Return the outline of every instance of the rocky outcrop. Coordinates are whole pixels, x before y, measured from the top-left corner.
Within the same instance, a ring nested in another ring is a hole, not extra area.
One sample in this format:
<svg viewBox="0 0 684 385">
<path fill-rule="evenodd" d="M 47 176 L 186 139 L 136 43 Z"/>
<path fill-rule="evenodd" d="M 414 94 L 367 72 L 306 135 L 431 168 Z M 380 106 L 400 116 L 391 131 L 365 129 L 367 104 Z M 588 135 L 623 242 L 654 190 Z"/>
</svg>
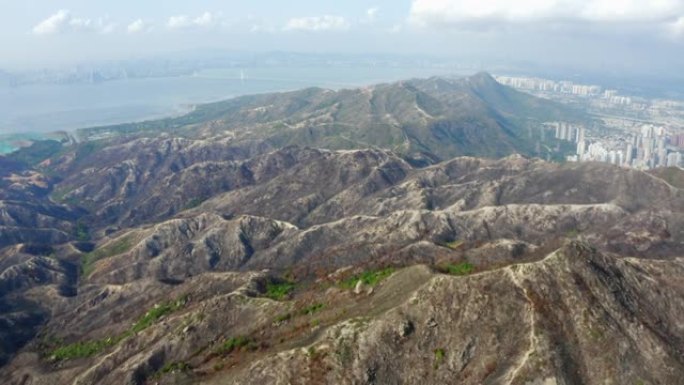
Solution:
<svg viewBox="0 0 684 385">
<path fill-rule="evenodd" d="M 625 258 L 601 253 L 584 243 L 572 242 L 536 261 L 515 264 L 462 276 L 443 275 L 421 265 L 401 269 L 375 286 L 358 290 L 337 288 L 321 280 L 297 292 L 291 301 L 276 301 L 259 297 L 269 276 L 259 273 L 203 273 L 171 287 L 158 281 L 140 280 L 124 285 L 85 285 L 83 294 L 61 304 L 57 315 L 46 327 L 47 335 L 60 335 L 70 341 L 117 336 L 162 298 L 184 298 L 180 308 L 92 357 L 60 362 L 45 361 L 28 348 L 0 373 L 6 384 L 27 381 L 34 384 L 67 383 L 90 384 L 150 383 L 253 384 L 368 383 L 559 384 L 650 383 L 677 384 L 684 371 L 684 358 L 681 349 L 684 333 L 678 318 L 684 309 L 682 297 L 684 265 L 682 259 L 656 260 Z"/>
<path fill-rule="evenodd" d="M 684 333 L 677 316 L 684 310 L 682 298 L 682 260 L 654 261 L 615 258 L 599 254 L 582 244 L 572 244 L 537 262 L 512 266 L 467 277 L 435 276 L 400 305 L 376 317 L 353 319 L 333 325 L 308 347 L 283 351 L 246 364 L 227 380 L 221 373 L 203 384 L 297 384 L 318 383 L 341 384 L 410 384 L 414 383 L 507 384 L 528 384 L 679 383 L 684 372 L 684 357 L 681 349 Z"/>
</svg>

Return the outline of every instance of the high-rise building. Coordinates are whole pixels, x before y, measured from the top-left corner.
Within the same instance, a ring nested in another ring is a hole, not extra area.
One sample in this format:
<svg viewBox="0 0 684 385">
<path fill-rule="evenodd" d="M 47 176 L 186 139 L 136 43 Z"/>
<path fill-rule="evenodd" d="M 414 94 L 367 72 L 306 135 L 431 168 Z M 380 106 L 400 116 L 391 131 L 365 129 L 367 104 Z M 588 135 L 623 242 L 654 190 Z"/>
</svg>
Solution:
<svg viewBox="0 0 684 385">
<path fill-rule="evenodd" d="M 577 142 L 577 150 L 576 152 L 579 157 L 580 161 L 583 160 L 582 158 L 586 151 L 586 143 L 584 140 Z"/>
<path fill-rule="evenodd" d="M 682 157 L 683 157 L 681 152 L 672 152 L 668 154 L 667 159 L 667 164 L 665 164 L 669 167 L 681 167 L 682 165 Z"/>
<path fill-rule="evenodd" d="M 632 161 L 634 158 L 634 148 L 632 144 L 631 143 L 627 145 L 627 149 L 625 155 L 624 164 L 628 166 L 630 166 L 632 165 Z"/>
</svg>

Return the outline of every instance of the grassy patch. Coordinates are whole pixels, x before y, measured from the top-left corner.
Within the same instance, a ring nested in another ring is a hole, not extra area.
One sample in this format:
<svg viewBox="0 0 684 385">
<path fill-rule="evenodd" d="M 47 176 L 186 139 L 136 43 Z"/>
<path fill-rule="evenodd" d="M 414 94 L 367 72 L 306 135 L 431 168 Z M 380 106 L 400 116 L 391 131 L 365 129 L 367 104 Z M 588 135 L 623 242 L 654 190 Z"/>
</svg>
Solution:
<svg viewBox="0 0 684 385">
<path fill-rule="evenodd" d="M 600 340 L 603 338 L 603 334 L 600 329 L 596 328 L 590 328 L 589 330 L 589 334 L 592 339 L 596 341 Z"/>
<path fill-rule="evenodd" d="M 88 226 L 82 222 L 78 221 L 76 226 L 74 235 L 77 241 L 84 242 L 86 242 L 90 240 L 90 232 Z"/>
<path fill-rule="evenodd" d="M 30 147 L 21 148 L 6 156 L 9 158 L 28 166 L 34 166 L 60 152 L 62 148 L 62 143 L 55 140 L 40 140 L 32 143 Z"/>
<path fill-rule="evenodd" d="M 232 337 L 226 340 L 216 349 L 216 354 L 227 355 L 235 351 L 248 350 L 256 350 L 256 342 L 251 338 L 243 336 L 236 337 Z"/>
<path fill-rule="evenodd" d="M 366 285 L 373 286 L 377 285 L 380 282 L 394 273 L 395 269 L 390 267 L 391 268 L 387 268 L 379 270 L 372 270 L 366 271 L 362 273 L 351 277 L 340 282 L 339 286 L 346 289 L 351 289 L 355 288 L 358 282 L 362 282 Z"/>
<path fill-rule="evenodd" d="M 106 141 L 100 140 L 95 141 L 89 141 L 83 142 L 79 144 L 75 151 L 75 161 L 80 161 L 90 156 L 91 155 L 96 153 L 102 149 L 106 146 Z"/>
<path fill-rule="evenodd" d="M 130 329 L 119 335 L 102 339 L 78 342 L 55 348 L 50 355 L 53 359 L 58 361 L 79 358 L 84 358 L 93 356 L 107 349 L 116 345 L 121 341 L 130 336 L 145 329 L 153 324 L 162 317 L 183 307 L 187 301 L 185 295 L 177 300 L 164 303 L 156 306 L 150 310 L 133 325 Z M 61 341 L 55 339 L 52 341 L 61 343 Z"/>
<path fill-rule="evenodd" d="M 314 303 L 299 310 L 294 312 L 289 312 L 281 314 L 275 317 L 274 320 L 275 323 L 280 323 L 288 321 L 296 317 L 301 316 L 308 316 L 313 315 L 324 309 L 325 305 L 322 303 Z"/>
<path fill-rule="evenodd" d="M 444 349 L 442 348 L 438 348 L 434 350 L 434 368 L 437 369 L 441 364 L 444 360 L 446 354 Z"/>
<path fill-rule="evenodd" d="M 87 277 L 91 274 L 94 269 L 94 265 L 97 261 L 127 252 L 134 246 L 133 235 L 128 235 L 115 241 L 108 243 L 92 252 L 82 256 L 81 260 L 82 274 Z"/>
<path fill-rule="evenodd" d="M 301 315 L 312 315 L 322 310 L 325 306 L 324 304 L 320 303 L 316 303 L 302 309 L 300 312 Z"/>
<path fill-rule="evenodd" d="M 475 267 L 471 263 L 465 262 L 460 262 L 462 263 L 454 264 L 450 263 L 443 266 L 439 269 L 444 272 L 451 275 L 462 276 L 470 274 L 474 271 Z"/>
<path fill-rule="evenodd" d="M 54 350 L 51 355 L 52 359 L 57 360 L 63 360 L 90 357 L 99 353 L 114 345 L 118 344 L 125 337 L 120 336 L 116 337 L 112 337 L 104 339 L 82 342 L 78 342 L 60 347 Z"/>
<path fill-rule="evenodd" d="M 183 297 L 177 300 L 160 304 L 156 306 L 150 310 L 134 324 L 131 330 L 134 333 L 140 332 L 148 327 L 164 316 L 178 310 L 184 306 L 187 300 L 185 297 Z"/>
<path fill-rule="evenodd" d="M 306 354 L 312 359 L 314 359 L 318 357 L 318 353 L 317 349 L 313 346 L 311 346 L 307 349 Z"/>
<path fill-rule="evenodd" d="M 283 322 L 288 321 L 292 318 L 292 314 L 288 312 L 277 316 L 274 320 L 274 322 L 279 323 Z"/>
<path fill-rule="evenodd" d="M 579 236 L 580 232 L 578 229 L 572 229 L 566 232 L 566 237 L 571 238 L 576 238 Z"/>
<path fill-rule="evenodd" d="M 191 369 L 190 365 L 184 362 L 170 362 L 163 366 L 159 371 L 158 374 L 164 374 L 176 372 L 183 372 L 187 371 Z"/>
<path fill-rule="evenodd" d="M 202 204 L 204 201 L 204 199 L 196 197 L 191 199 L 183 206 L 183 210 L 187 210 L 195 208 Z"/>
<path fill-rule="evenodd" d="M 294 290 L 296 286 L 293 282 L 287 281 L 285 282 L 269 282 L 266 287 L 266 292 L 265 296 L 274 300 L 282 300 L 290 295 Z"/>
</svg>

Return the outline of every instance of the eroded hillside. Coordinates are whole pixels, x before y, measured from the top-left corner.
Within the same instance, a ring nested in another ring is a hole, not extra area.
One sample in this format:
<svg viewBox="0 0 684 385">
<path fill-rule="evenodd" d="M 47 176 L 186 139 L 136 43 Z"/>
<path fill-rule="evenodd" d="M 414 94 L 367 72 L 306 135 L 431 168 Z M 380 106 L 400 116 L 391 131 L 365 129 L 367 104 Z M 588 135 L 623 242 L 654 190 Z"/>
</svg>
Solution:
<svg viewBox="0 0 684 385">
<path fill-rule="evenodd" d="M 645 172 L 596 163 L 560 164 L 512 153 L 530 154 L 525 130 L 534 123 L 574 113 L 492 83 L 487 74 L 460 80 L 417 80 L 337 92 L 313 89 L 289 93 L 252 96 L 205 106 L 185 117 L 122 127 L 113 137 L 70 145 L 22 158 L 0 158 L 0 381 L 11 384 L 234 384 L 266 383 L 395 384 L 400 383 L 531 384 L 678 384 L 684 376 L 684 331 L 678 316 L 684 313 L 684 195 L 677 170 Z M 90 130 L 92 136 L 114 128 Z"/>
</svg>

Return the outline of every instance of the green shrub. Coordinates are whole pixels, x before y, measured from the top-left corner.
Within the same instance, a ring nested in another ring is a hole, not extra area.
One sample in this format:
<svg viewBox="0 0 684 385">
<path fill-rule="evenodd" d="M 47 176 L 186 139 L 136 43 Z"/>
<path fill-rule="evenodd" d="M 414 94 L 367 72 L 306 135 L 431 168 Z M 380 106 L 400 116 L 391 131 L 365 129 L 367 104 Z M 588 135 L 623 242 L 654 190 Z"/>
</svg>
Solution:
<svg viewBox="0 0 684 385">
<path fill-rule="evenodd" d="M 270 298 L 274 300 L 281 300 L 290 295 L 295 288 L 295 284 L 291 282 L 287 281 L 285 282 L 276 283 L 274 282 L 269 282 L 266 287 L 266 297 Z"/>
<path fill-rule="evenodd" d="M 300 314 L 305 315 L 312 315 L 322 310 L 325 306 L 325 305 L 321 303 L 317 303 L 311 305 L 304 308 L 300 311 Z"/>
<path fill-rule="evenodd" d="M 63 360 L 90 357 L 99 353 L 110 347 L 119 343 L 124 337 L 118 335 L 118 337 L 82 342 L 78 342 L 57 348 L 52 352 L 51 357 L 56 360 Z"/>
<path fill-rule="evenodd" d="M 180 299 L 173 301 L 160 304 L 156 306 L 150 310 L 134 324 L 131 330 L 133 333 L 137 333 L 145 329 L 154 323 L 159 319 L 164 316 L 173 312 L 183 307 L 186 302 L 186 298 L 180 298 Z"/>
<path fill-rule="evenodd" d="M 187 371 L 191 369 L 190 365 L 184 362 L 170 362 L 165 365 L 165 366 L 161 368 L 159 372 L 163 374 L 175 372 L 182 372 Z"/>
<path fill-rule="evenodd" d="M 274 321 L 277 323 L 278 323 L 290 320 L 292 318 L 292 314 L 288 312 L 277 316 Z"/>
<path fill-rule="evenodd" d="M 134 246 L 133 237 L 132 235 L 127 235 L 117 240 L 106 244 L 92 252 L 82 255 L 81 260 L 82 274 L 87 277 L 91 274 L 94 269 L 94 266 L 97 261 L 127 252 Z"/>
<path fill-rule="evenodd" d="M 438 368 L 443 361 L 445 357 L 445 350 L 442 348 L 438 348 L 434 350 L 434 358 L 435 356 L 434 367 L 435 369 Z"/>
<path fill-rule="evenodd" d="M 76 226 L 74 235 L 77 241 L 84 242 L 89 241 L 90 239 L 90 234 L 88 226 L 83 223 L 79 221 Z"/>
<path fill-rule="evenodd" d="M 448 264 L 442 269 L 447 273 L 453 275 L 461 276 L 471 274 L 474 270 L 474 265 L 467 262 L 463 262 L 456 264 Z"/>
<path fill-rule="evenodd" d="M 248 337 L 242 336 L 232 337 L 224 341 L 222 345 L 217 349 L 216 348 L 216 353 L 220 354 L 225 355 L 232 353 L 233 351 L 246 349 L 248 350 L 252 350 L 256 349 L 256 344 L 254 340 Z"/>
<path fill-rule="evenodd" d="M 379 270 L 372 270 L 366 271 L 358 275 L 353 276 L 345 280 L 340 283 L 340 287 L 348 289 L 352 289 L 356 286 L 359 281 L 363 282 L 365 285 L 374 286 L 378 284 L 381 281 L 393 274 L 395 270 L 391 268 L 387 268 Z"/>
<path fill-rule="evenodd" d="M 307 350 L 307 355 L 311 358 L 313 359 L 317 357 L 317 353 L 318 353 L 315 347 L 314 346 L 310 346 Z"/>
<path fill-rule="evenodd" d="M 575 238 L 579 236 L 580 232 L 578 229 L 572 229 L 568 231 L 567 230 L 566 237 L 571 238 Z"/>
<path fill-rule="evenodd" d="M 195 208 L 202 204 L 204 201 L 204 199 L 197 197 L 191 199 L 184 205 L 183 210 L 187 210 Z"/>
<path fill-rule="evenodd" d="M 128 330 L 114 337 L 110 337 L 103 339 L 78 342 L 55 348 L 51 353 L 51 357 L 55 360 L 65 360 L 69 359 L 90 357 L 118 344 L 121 341 L 136 333 L 145 329 L 150 326 L 162 317 L 183 307 L 187 301 L 186 297 L 182 297 L 177 300 L 161 304 L 156 306 L 150 310 L 142 317 Z M 53 339 L 54 343 L 61 343 L 61 340 Z"/>
</svg>

